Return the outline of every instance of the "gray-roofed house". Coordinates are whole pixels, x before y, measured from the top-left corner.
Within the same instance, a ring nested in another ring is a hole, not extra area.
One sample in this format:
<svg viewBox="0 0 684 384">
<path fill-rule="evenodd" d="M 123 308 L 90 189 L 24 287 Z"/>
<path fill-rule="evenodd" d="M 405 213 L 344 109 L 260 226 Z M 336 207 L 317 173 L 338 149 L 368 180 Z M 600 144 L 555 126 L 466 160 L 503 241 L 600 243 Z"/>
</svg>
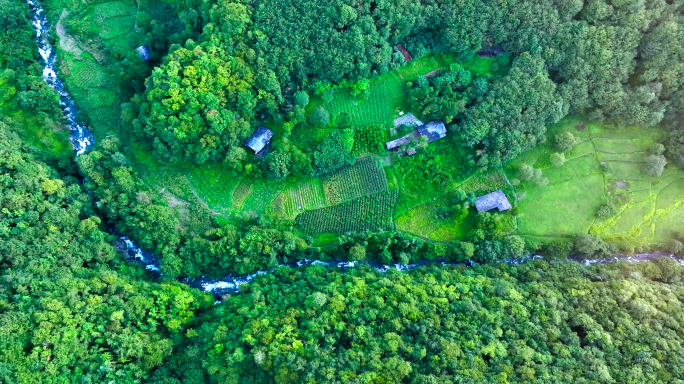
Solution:
<svg viewBox="0 0 684 384">
<path fill-rule="evenodd" d="M 408 137 L 411 135 L 409 135 L 390 141 L 386 143 L 386 149 L 388 150 L 392 150 L 397 148 L 409 142 Z"/>
<path fill-rule="evenodd" d="M 418 131 L 421 136 L 426 136 L 428 139 L 428 143 L 438 140 L 442 138 L 446 137 L 446 129 L 445 124 L 441 121 L 433 121 L 426 124 L 422 125 L 418 127 Z"/>
<path fill-rule="evenodd" d="M 256 155 L 262 155 L 265 151 L 270 140 L 274 135 L 272 131 L 265 127 L 259 126 L 247 140 L 244 145 L 250 148 L 254 151 Z"/>
<path fill-rule="evenodd" d="M 505 195 L 501 190 L 498 190 L 493 192 L 486 195 L 481 196 L 476 199 L 476 207 L 478 212 L 488 211 L 497 208 L 499 212 L 508 210 L 512 208 L 512 207 Z"/>
<path fill-rule="evenodd" d="M 138 46 L 136 50 L 143 61 L 148 62 L 152 61 L 151 60 L 151 56 L 150 49 L 146 46 Z"/>
<path fill-rule="evenodd" d="M 409 112 L 397 118 L 393 120 L 394 126 L 395 128 L 403 125 L 406 126 L 412 127 L 414 128 L 423 125 L 423 122 L 419 120 L 416 116 Z"/>
<path fill-rule="evenodd" d="M 446 137 L 446 127 L 442 121 L 434 121 L 418 126 L 416 130 L 405 136 L 388 142 L 386 142 L 386 150 L 395 150 L 405 144 L 409 143 L 411 137 L 418 139 L 422 136 L 426 136 L 428 140 L 426 141 L 429 143 L 440 139 Z M 417 153 L 413 150 L 412 153 L 406 153 L 405 155 L 409 156 Z"/>
</svg>

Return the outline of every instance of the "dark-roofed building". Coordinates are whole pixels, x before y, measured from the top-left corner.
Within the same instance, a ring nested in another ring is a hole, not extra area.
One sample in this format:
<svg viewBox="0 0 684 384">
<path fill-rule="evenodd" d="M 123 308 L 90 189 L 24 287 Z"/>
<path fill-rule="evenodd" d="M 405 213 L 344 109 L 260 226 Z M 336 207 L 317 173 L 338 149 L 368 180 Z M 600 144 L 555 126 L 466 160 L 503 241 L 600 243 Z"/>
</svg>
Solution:
<svg viewBox="0 0 684 384">
<path fill-rule="evenodd" d="M 275 135 L 273 132 L 267 128 L 262 126 L 259 126 L 248 139 L 244 144 L 246 146 L 250 148 L 258 155 L 262 155 L 265 151 L 271 138 Z"/>
<path fill-rule="evenodd" d="M 151 56 L 150 49 L 146 46 L 140 46 L 136 49 L 141 59 L 146 62 L 150 62 L 151 60 Z"/>
<path fill-rule="evenodd" d="M 440 139 L 446 137 L 446 127 L 442 121 L 433 121 L 426 124 L 422 124 L 415 130 L 409 134 L 403 137 L 387 142 L 386 147 L 387 150 L 395 150 L 410 142 L 410 138 L 412 137 L 419 140 L 423 136 L 427 137 L 427 142 L 430 143 Z M 409 156 L 416 153 L 415 150 L 410 153 L 404 154 Z"/>
<path fill-rule="evenodd" d="M 508 210 L 512 208 L 506 196 L 501 190 L 498 190 L 483 196 L 478 197 L 476 201 L 476 207 L 479 212 L 488 211 L 497 208 L 499 212 Z"/>
<path fill-rule="evenodd" d="M 411 135 L 407 135 L 407 136 L 390 141 L 386 143 L 386 149 L 388 150 L 392 150 L 397 148 L 409 142 L 408 137 Z"/>
<path fill-rule="evenodd" d="M 404 126 L 415 127 L 413 128 L 423 125 L 423 122 L 419 120 L 416 116 L 409 112 L 393 120 L 394 127 L 398 127 L 404 125 Z"/>
<path fill-rule="evenodd" d="M 446 137 L 446 129 L 445 124 L 441 121 L 433 121 L 426 124 L 422 125 L 418 127 L 418 131 L 421 136 L 426 136 L 428 139 L 428 143 L 438 140 L 442 138 Z"/>
</svg>

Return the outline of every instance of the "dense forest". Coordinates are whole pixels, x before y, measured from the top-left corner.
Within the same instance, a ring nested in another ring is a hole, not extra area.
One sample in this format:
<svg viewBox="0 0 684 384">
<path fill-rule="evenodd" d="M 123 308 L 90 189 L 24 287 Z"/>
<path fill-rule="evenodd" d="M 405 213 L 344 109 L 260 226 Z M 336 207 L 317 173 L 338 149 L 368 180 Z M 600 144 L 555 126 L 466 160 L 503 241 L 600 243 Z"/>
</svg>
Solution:
<svg viewBox="0 0 684 384">
<path fill-rule="evenodd" d="M 137 130 L 154 142 L 155 154 L 165 161 L 187 160 L 197 162 L 220 160 L 245 138 L 258 119 L 297 119 L 295 92 L 324 93 L 330 86 L 343 80 L 355 82 L 382 74 L 404 62 L 396 45 L 402 43 L 417 57 L 432 52 L 450 52 L 465 60 L 481 50 L 495 48 L 514 56 L 528 53 L 513 62 L 515 70 L 491 84 L 491 91 L 469 109 L 448 108 L 435 113 L 451 123 L 449 128 L 469 145 L 482 149 L 480 164 L 500 164 L 543 141 L 544 126 L 568 114 L 588 113 L 595 119 L 608 119 L 619 124 L 651 126 L 664 122 L 676 125 L 683 111 L 681 101 L 682 90 L 681 3 L 660 1 L 591 2 L 571 1 L 518 1 L 511 3 L 476 0 L 452 3 L 405 1 L 340 1 L 323 4 L 315 2 L 267 1 L 253 2 L 225 1 L 205 7 L 200 17 L 208 23 L 196 39 L 174 47 L 153 73 L 136 124 Z M 440 97 L 458 103 L 464 84 L 453 80 L 448 96 Z M 211 70 L 219 65 L 222 71 Z"/>
<path fill-rule="evenodd" d="M 680 228 L 649 249 L 668 250 L 640 262 L 582 263 L 577 261 L 613 258 L 630 247 L 604 240 L 593 230 L 540 240 L 511 229 L 522 213 L 514 187 L 550 184 L 543 174 L 561 166 L 580 140 L 567 131 L 549 136 L 547 128 L 569 115 L 666 132 L 639 154 L 638 168 L 652 188 L 669 164 L 684 166 L 684 25 L 682 0 L 554 0 L 536 1 L 298 0 L 143 0 L 131 2 L 133 30 L 119 46 L 103 40 L 98 17 L 123 18 L 118 4 L 93 17 L 93 9 L 104 2 L 44 0 L 59 55 L 81 50 L 87 53 L 59 67 L 62 78 L 95 77 L 112 93 L 98 101 L 120 100 L 114 109 L 115 130 L 96 132 L 97 144 L 78 157 L 71 150 L 57 93 L 45 83 L 28 5 L 21 0 L 0 0 L 0 380 L 4 383 L 409 383 L 413 384 L 528 383 L 684 383 L 684 268 L 673 258 L 684 253 Z M 364 124 L 333 110 L 345 91 L 355 107 L 363 108 L 375 81 L 424 57 L 449 58 L 428 73 L 397 80 L 406 98 L 404 107 L 426 121 L 443 120 L 454 145 L 428 146 L 424 138 L 410 142 L 416 156 L 385 156 L 406 174 L 392 176 L 377 168 L 372 193 L 344 200 L 358 159 L 383 153 L 388 135 L 381 124 Z M 180 211 L 188 203 L 156 184 L 139 158 L 149 148 L 147 163 L 158 169 L 220 165 L 230 178 L 293 188 L 297 181 L 314 179 L 338 201 L 287 221 L 273 212 L 220 215 L 205 203 Z M 396 177 L 419 192 L 440 190 L 443 194 L 426 202 L 437 207 L 429 220 L 460 217 L 462 233 L 454 241 L 436 241 L 394 229 L 391 215 L 386 228 L 338 233 L 326 243 L 327 229 L 301 230 L 303 220 L 333 221 L 319 212 L 332 212 L 342 222 L 347 206 L 357 210 L 359 225 L 373 221 L 368 205 L 392 200 L 389 211 L 409 205 Z M 253 273 L 266 270 L 234 292 L 216 296 L 188 286 L 186 278 L 216 278 Z M 516 179 L 494 182 L 484 176 L 543 144 L 555 150 L 546 160 L 514 166 Z M 242 144 L 263 123 L 276 128 L 278 135 L 266 157 L 252 156 Z M 160 272 L 152 274 L 125 253 L 118 234 L 125 234 L 160 260 Z M 514 203 L 509 212 L 476 212 L 477 193 L 502 189 Z M 630 202 L 618 191 L 599 203 L 596 219 L 610 220 Z M 303 260 L 352 261 L 353 268 L 293 264 Z M 98 125 L 99 107 L 78 112 L 78 121 Z M 132 47 L 148 47 L 152 55 L 143 61 Z M 487 56 L 487 70 L 466 64 Z M 373 267 L 422 264 L 409 270 Z M 467 188 L 465 179 L 494 184 Z M 98 65 L 98 74 L 84 68 L 89 59 Z M 93 101 L 79 94 L 77 105 L 84 107 Z M 543 253 L 543 260 L 529 260 L 532 253 Z"/>
<path fill-rule="evenodd" d="M 650 264 L 597 266 L 587 269 L 577 264 L 552 264 L 542 261 L 516 266 L 479 266 L 473 269 L 429 267 L 407 273 L 394 271 L 383 274 L 366 267 L 344 272 L 314 266 L 299 270 L 285 269 L 257 280 L 240 294 L 198 319 L 203 324 L 166 366 L 152 375 L 162 383 L 198 382 L 208 371 L 213 382 L 288 383 L 581 383 L 681 383 L 684 376 L 681 365 L 682 268 L 667 258 Z"/>
</svg>

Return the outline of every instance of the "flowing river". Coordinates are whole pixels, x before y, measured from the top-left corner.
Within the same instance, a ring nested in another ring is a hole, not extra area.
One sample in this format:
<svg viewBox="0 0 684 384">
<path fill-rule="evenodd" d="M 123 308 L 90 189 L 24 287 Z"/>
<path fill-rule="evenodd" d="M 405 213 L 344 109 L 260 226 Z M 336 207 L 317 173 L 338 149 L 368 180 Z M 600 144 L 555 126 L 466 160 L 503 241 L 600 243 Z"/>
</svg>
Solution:
<svg viewBox="0 0 684 384">
<path fill-rule="evenodd" d="M 60 105 L 64 113 L 69 131 L 69 137 L 76 155 L 86 152 L 94 143 L 93 133 L 86 127 L 76 122 L 76 107 L 58 76 L 55 69 L 57 58 L 55 50 L 48 41 L 50 27 L 42 6 L 37 0 L 26 0 L 32 12 L 32 22 L 37 34 L 36 39 L 40 55 L 44 63 L 43 78 L 47 84 L 58 92 L 60 97 Z M 228 276 L 222 279 L 199 278 L 181 280 L 185 284 L 219 296 L 238 291 L 241 284 L 250 283 L 256 276 L 270 272 L 263 269 L 253 274 L 238 276 Z M 133 241 L 122 235 L 118 241 L 124 254 L 128 258 L 133 258 L 145 265 L 146 269 L 155 273 L 159 273 L 159 260 L 150 252 L 145 251 L 136 246 Z M 648 261 L 656 257 L 671 257 L 684 266 L 684 260 L 676 259 L 670 254 L 662 252 L 650 253 L 618 258 L 580 261 L 586 265 L 597 263 L 605 263 L 623 260 L 630 262 Z M 355 267 L 359 263 L 344 261 L 321 261 L 301 260 L 297 263 L 278 266 L 299 267 L 306 265 L 321 265 L 345 269 Z M 428 265 L 433 262 L 424 261 L 414 264 L 405 265 L 397 264 L 390 266 L 372 262 L 366 263 L 380 272 L 385 272 L 391 269 L 408 270 L 421 266 Z M 529 260 L 542 259 L 538 254 L 520 259 L 504 261 L 509 264 L 519 264 Z M 441 265 L 456 265 L 460 264 L 471 265 L 476 264 L 472 261 L 463 263 L 450 263 L 442 262 Z"/>
</svg>

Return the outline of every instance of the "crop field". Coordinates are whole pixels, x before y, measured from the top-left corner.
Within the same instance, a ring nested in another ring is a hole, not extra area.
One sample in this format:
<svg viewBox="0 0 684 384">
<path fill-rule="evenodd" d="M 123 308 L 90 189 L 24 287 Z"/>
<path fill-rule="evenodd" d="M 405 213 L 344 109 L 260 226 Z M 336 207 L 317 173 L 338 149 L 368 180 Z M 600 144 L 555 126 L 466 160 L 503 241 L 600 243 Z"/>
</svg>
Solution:
<svg viewBox="0 0 684 384">
<path fill-rule="evenodd" d="M 324 178 L 322 184 L 325 195 L 326 204 L 331 206 L 384 190 L 388 189 L 387 179 L 382 168 L 380 168 L 374 158 L 365 158 L 352 165 Z"/>
<path fill-rule="evenodd" d="M 110 82 L 102 67 L 93 56 L 86 52 L 82 52 L 79 56 L 60 50 L 59 54 L 62 59 L 59 70 L 64 74 L 63 78 L 68 89 L 80 110 L 88 116 L 88 126 L 93 132 L 98 140 L 110 132 L 118 132 L 119 124 L 119 105 L 121 101 L 114 91 L 114 84 Z"/>
<path fill-rule="evenodd" d="M 542 169 L 544 177 L 548 178 L 549 184 L 543 187 L 525 181 L 516 187 L 520 211 L 518 232 L 522 235 L 539 238 L 544 237 L 565 237 L 588 232 L 624 246 L 630 251 L 629 247 L 663 242 L 682 229 L 684 209 L 684 172 L 669 164 L 660 177 L 650 176 L 641 171 L 648 148 L 664 139 L 664 131 L 652 128 L 647 130 L 637 127 L 620 128 L 603 125 L 588 124 L 584 130 L 576 129 L 582 122 L 578 119 L 566 119 L 549 128 L 550 136 L 561 131 L 569 131 L 580 141 L 566 156 L 566 161 L 561 167 L 553 167 L 548 160 L 550 154 L 555 151 L 548 142 L 528 152 L 505 167 L 509 178 L 514 179 L 520 164 L 529 164 Z M 617 201 L 618 213 L 614 216 L 603 219 L 596 218 L 597 209 L 607 200 Z M 616 196 L 625 196 L 618 200 Z"/>
<path fill-rule="evenodd" d="M 107 55 L 117 57 L 125 54 L 135 48 L 136 31 L 135 26 L 138 7 L 134 0 L 102 2 L 90 5 L 72 4 L 62 1 L 62 5 L 74 9 L 85 9 L 79 13 L 71 12 L 70 18 L 78 14 L 81 18 L 72 20 L 68 18 L 64 20 L 68 34 L 70 24 L 84 29 L 85 36 L 67 36 L 71 44 L 78 46 L 68 51 L 58 46 L 58 54 L 60 58 L 60 71 L 67 87 L 79 108 L 88 117 L 88 125 L 95 135 L 96 141 L 111 132 L 119 132 L 120 103 L 124 102 L 116 91 L 116 86 L 107 73 Z M 62 11 L 54 8 L 53 12 Z"/>
<path fill-rule="evenodd" d="M 243 205 L 239 209 L 246 212 L 259 213 L 263 213 L 267 211 L 276 197 L 280 194 L 281 190 L 285 185 L 283 181 L 276 181 L 264 179 L 251 180 L 252 184 L 252 191 L 244 201 Z"/>
<path fill-rule="evenodd" d="M 368 230 L 393 229 L 392 216 L 392 210 L 398 194 L 397 189 L 389 191 L 383 191 L 354 200 L 343 203 L 339 205 L 306 212 L 298 215 L 295 222 L 298 228 L 310 235 L 317 235 L 322 233 L 335 232 L 340 234 Z"/>
<path fill-rule="evenodd" d="M 294 220 L 297 215 L 305 211 L 319 209 L 326 206 L 325 197 L 321 181 L 316 178 L 303 178 L 294 182 L 275 199 L 270 209 L 284 220 Z"/>
</svg>

